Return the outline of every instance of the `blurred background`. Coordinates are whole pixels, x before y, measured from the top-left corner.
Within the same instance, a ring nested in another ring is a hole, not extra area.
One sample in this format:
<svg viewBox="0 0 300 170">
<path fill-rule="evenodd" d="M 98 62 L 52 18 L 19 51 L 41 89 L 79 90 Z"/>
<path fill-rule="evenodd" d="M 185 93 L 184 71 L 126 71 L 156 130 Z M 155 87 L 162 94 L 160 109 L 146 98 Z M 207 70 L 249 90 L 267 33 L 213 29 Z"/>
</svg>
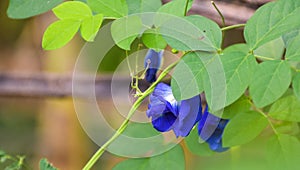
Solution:
<svg viewBox="0 0 300 170">
<path fill-rule="evenodd" d="M 72 170 L 81 169 L 86 162 L 96 150 L 98 146 L 90 140 L 80 125 L 75 112 L 71 96 L 39 96 L 39 97 L 11 95 L 0 95 L 0 150 L 3 150 L 11 155 L 25 155 L 27 164 L 34 169 L 38 169 L 38 162 L 41 158 L 45 157 L 57 167 L 63 170 Z M 35 76 L 39 77 L 40 75 L 71 76 L 76 59 L 84 43 L 78 34 L 72 41 L 62 48 L 54 51 L 46 51 L 42 50 L 41 45 L 42 36 L 44 31 L 49 24 L 56 20 L 55 16 L 50 12 L 32 18 L 21 20 L 17 20 L 9 19 L 6 14 L 6 10 L 8 6 L 8 0 L 2 0 L 0 3 L 0 84 L 7 74 L 34 78 Z M 236 161 L 241 157 L 245 158 L 249 165 L 254 162 L 258 165 L 264 161 L 257 145 L 260 141 L 256 141 L 244 147 L 246 149 L 235 148 L 231 151 L 209 157 L 197 157 L 185 150 L 187 169 L 213 169 L 221 167 L 230 169 L 234 166 L 240 167 L 241 161 Z M 256 8 L 267 1 L 250 1 L 245 0 L 241 1 L 225 1 L 216 1 L 225 17 L 227 24 L 233 24 L 244 23 L 253 13 Z M 99 74 L 109 74 L 125 56 L 124 52 L 116 47 L 108 54 L 112 56 L 105 59 L 99 68 Z M 221 24 L 221 20 L 215 9 L 211 6 L 210 1 L 204 1 L 196 0 L 190 14 L 197 13 L 207 16 Z M 108 153 L 105 153 L 94 169 L 110 169 L 118 162 L 124 159 Z M 242 29 L 227 31 L 224 46 L 239 42 L 243 42 L 242 33 Z M 100 98 L 98 102 L 102 102 L 106 105 L 105 109 L 109 112 L 116 112 L 113 103 L 106 99 Z M 235 152 L 237 150 L 245 150 L 246 156 L 241 151 Z M 5 165 L 0 165 L 0 170 Z M 198 163 L 203 164 L 200 168 Z"/>
</svg>

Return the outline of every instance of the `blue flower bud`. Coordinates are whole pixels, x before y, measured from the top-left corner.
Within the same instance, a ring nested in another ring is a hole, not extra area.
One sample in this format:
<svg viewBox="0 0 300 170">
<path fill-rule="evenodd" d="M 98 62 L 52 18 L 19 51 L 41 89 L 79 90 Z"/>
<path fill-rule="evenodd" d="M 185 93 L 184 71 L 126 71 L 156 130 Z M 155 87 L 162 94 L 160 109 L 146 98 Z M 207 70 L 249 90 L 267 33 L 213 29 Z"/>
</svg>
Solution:
<svg viewBox="0 0 300 170">
<path fill-rule="evenodd" d="M 144 67 L 147 69 L 145 78 L 147 82 L 152 83 L 156 81 L 156 74 L 161 65 L 161 62 L 163 54 L 163 50 L 159 52 L 154 51 L 156 50 L 150 49 L 149 49 L 145 57 L 144 63 Z"/>
<path fill-rule="evenodd" d="M 201 114 L 202 110 L 200 96 L 196 96 L 192 98 L 178 102 L 175 99 L 172 93 L 171 87 L 168 85 L 163 83 L 159 83 L 156 87 L 153 92 L 150 96 L 150 101 L 147 112 L 147 116 L 152 118 L 152 123 L 154 128 L 161 132 L 166 132 L 172 129 L 177 137 L 181 136 L 184 137 L 188 135 L 193 127 L 201 118 Z"/>
<path fill-rule="evenodd" d="M 198 125 L 198 133 L 201 138 L 202 139 L 207 142 L 212 150 L 218 152 L 222 152 L 227 150 L 230 148 L 224 148 L 222 145 L 222 138 L 223 132 L 228 122 L 228 120 L 224 119 L 222 119 L 208 112 L 208 107 L 206 107 L 201 120 L 200 121 Z"/>
</svg>

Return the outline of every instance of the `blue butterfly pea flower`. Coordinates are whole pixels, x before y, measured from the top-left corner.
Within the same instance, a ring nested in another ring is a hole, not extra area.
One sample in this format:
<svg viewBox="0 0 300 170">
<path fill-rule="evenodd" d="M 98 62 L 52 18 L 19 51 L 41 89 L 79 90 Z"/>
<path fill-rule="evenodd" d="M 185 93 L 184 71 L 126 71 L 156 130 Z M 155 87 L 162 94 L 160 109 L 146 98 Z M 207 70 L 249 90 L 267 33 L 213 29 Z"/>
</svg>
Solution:
<svg viewBox="0 0 300 170">
<path fill-rule="evenodd" d="M 224 129 L 226 126 L 228 122 L 228 120 L 224 119 L 222 119 L 208 112 L 208 107 L 206 107 L 201 120 L 199 121 L 198 128 L 198 133 L 201 138 L 209 144 L 211 150 L 218 152 L 223 152 L 229 149 L 222 146 L 222 137 Z"/>
<path fill-rule="evenodd" d="M 180 102 L 176 101 L 172 93 L 171 87 L 168 85 L 163 83 L 159 83 L 155 88 L 153 92 L 150 96 L 150 101 L 147 112 L 146 111 L 147 116 L 152 118 L 152 123 L 154 128 L 159 131 L 162 132 L 173 130 L 177 137 L 181 136 L 184 137 L 188 135 L 195 124 L 201 119 L 201 115 L 202 109 L 200 96 L 196 96 L 189 99 L 180 101 Z"/>
<path fill-rule="evenodd" d="M 161 65 L 162 55 L 163 57 L 163 50 L 159 52 L 154 51 L 156 50 L 150 49 L 149 49 L 145 57 L 144 63 L 144 67 L 148 70 L 146 70 L 146 75 L 145 77 L 147 82 L 152 83 L 156 81 L 156 74 Z"/>
</svg>

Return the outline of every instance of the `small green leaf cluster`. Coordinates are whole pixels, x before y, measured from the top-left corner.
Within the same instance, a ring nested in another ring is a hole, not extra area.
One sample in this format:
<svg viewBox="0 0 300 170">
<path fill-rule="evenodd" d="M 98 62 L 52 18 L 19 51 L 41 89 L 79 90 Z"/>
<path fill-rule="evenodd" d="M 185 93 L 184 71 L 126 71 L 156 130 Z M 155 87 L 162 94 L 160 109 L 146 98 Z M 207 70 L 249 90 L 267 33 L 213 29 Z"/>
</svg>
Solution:
<svg viewBox="0 0 300 170">
<path fill-rule="evenodd" d="M 24 167 L 27 168 L 25 164 L 24 165 L 25 156 L 13 156 L 9 155 L 3 151 L 1 149 L 0 152 L 0 164 L 4 164 L 5 165 L 5 169 L 3 170 L 20 170 L 24 168 Z"/>
<path fill-rule="evenodd" d="M 42 45 L 45 50 L 51 50 L 59 48 L 63 46 L 71 40 L 80 28 L 82 38 L 83 37 L 86 41 L 92 41 L 96 35 L 102 23 L 103 19 L 103 14 L 99 14 L 93 15 L 91 8 L 86 4 L 82 2 L 76 1 L 69 1 L 63 3 L 56 7 L 52 10 L 53 12 L 59 20 L 51 24 L 46 30 L 44 34 Z"/>
<path fill-rule="evenodd" d="M 57 168 L 56 168 L 50 163 L 49 163 L 47 159 L 44 158 L 40 160 L 39 165 L 40 170 L 57 170 Z"/>
</svg>

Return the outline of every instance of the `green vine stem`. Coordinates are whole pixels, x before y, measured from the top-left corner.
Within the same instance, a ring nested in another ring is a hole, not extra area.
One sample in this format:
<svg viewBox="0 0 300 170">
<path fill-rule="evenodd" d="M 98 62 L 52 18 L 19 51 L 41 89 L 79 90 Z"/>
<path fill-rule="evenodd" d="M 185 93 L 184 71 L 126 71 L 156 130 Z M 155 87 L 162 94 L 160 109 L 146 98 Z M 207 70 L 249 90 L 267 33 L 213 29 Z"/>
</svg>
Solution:
<svg viewBox="0 0 300 170">
<path fill-rule="evenodd" d="M 274 58 L 266 57 L 257 55 L 253 55 L 258 59 L 271 60 L 276 60 Z"/>
<path fill-rule="evenodd" d="M 125 120 L 124 121 L 112 137 L 98 149 L 98 150 L 92 157 L 88 162 L 83 169 L 84 170 L 89 170 L 94 165 L 104 152 L 109 145 L 117 138 L 123 133 L 127 126 L 130 120 L 130 119 L 141 104 L 146 97 L 151 94 L 158 83 L 175 67 L 179 61 L 176 61 L 170 65 L 164 70 L 162 72 L 154 83 L 144 92 L 142 94 L 136 101 L 132 106 Z"/>
<path fill-rule="evenodd" d="M 211 3 L 216 10 L 220 16 L 222 21 L 222 26 L 225 27 L 226 23 L 225 22 L 225 18 L 219 9 L 216 5 L 214 1 L 211 1 Z"/>
<path fill-rule="evenodd" d="M 274 126 L 269 116 L 265 113 L 264 112 L 264 111 L 256 107 L 252 101 L 250 101 L 250 103 L 254 109 L 255 110 L 268 120 L 268 122 L 271 128 L 275 134 L 276 135 L 278 135 L 278 132 Z"/>
<path fill-rule="evenodd" d="M 185 8 L 184 12 L 184 16 L 187 16 L 188 8 L 189 0 L 186 0 Z"/>
<path fill-rule="evenodd" d="M 243 27 L 247 24 L 234 24 L 236 25 L 232 25 L 225 27 L 221 28 L 222 31 L 225 31 L 238 28 Z"/>
<path fill-rule="evenodd" d="M 226 26 L 225 19 L 223 15 L 217 6 L 214 1 L 211 1 L 211 3 L 216 10 L 220 16 L 222 21 L 222 27 L 225 27 Z M 223 47 L 225 37 L 225 33 L 222 29 L 222 40 L 221 47 Z"/>
</svg>

